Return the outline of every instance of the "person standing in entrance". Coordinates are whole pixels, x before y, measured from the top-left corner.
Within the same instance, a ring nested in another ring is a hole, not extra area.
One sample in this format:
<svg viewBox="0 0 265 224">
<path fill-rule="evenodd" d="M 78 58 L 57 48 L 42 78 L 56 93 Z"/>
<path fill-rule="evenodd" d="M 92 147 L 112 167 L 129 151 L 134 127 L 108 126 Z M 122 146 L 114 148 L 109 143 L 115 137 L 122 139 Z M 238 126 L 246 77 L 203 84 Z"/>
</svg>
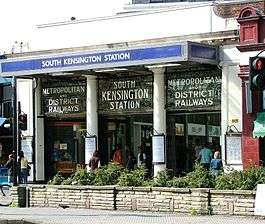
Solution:
<svg viewBox="0 0 265 224">
<path fill-rule="evenodd" d="M 210 148 L 209 147 L 209 143 L 206 143 L 204 147 L 201 150 L 199 154 L 199 159 L 200 163 L 205 169 L 209 170 L 212 157 L 212 152 Z"/>
<path fill-rule="evenodd" d="M 114 154 L 113 155 L 112 162 L 113 162 L 118 165 L 122 165 L 121 166 L 123 165 L 123 161 L 122 152 L 120 145 L 117 145 L 115 148 Z"/>
<path fill-rule="evenodd" d="M 144 152 L 144 148 L 142 144 L 138 149 L 139 149 L 139 152 L 137 156 L 137 166 L 140 167 L 142 165 L 146 165 L 146 153 Z"/>
<path fill-rule="evenodd" d="M 20 169 L 21 183 L 23 184 L 27 184 L 28 172 L 28 161 L 24 156 L 24 154 L 22 150 L 20 153 Z"/>
</svg>

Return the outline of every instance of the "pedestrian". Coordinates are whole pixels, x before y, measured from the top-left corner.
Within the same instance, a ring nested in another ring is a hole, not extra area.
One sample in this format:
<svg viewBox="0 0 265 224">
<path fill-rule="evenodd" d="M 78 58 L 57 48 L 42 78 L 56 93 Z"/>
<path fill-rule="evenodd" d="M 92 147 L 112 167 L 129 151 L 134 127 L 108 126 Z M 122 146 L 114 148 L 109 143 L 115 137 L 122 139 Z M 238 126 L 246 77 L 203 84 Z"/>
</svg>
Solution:
<svg viewBox="0 0 265 224">
<path fill-rule="evenodd" d="M 9 183 L 13 183 L 14 178 L 15 166 L 16 168 L 15 164 L 14 155 L 13 153 L 9 155 L 9 159 L 8 160 L 4 166 L 7 168 L 8 168 L 9 182 Z"/>
<path fill-rule="evenodd" d="M 211 173 L 216 177 L 221 173 L 223 166 L 222 161 L 220 157 L 220 153 L 221 152 L 217 151 L 214 153 L 214 157 L 211 161 L 210 166 Z"/>
<path fill-rule="evenodd" d="M 134 155 L 132 151 L 129 151 L 127 152 L 128 154 L 126 166 L 126 169 L 131 170 L 133 170 L 135 165 L 136 165 L 137 161 L 135 156 Z"/>
<path fill-rule="evenodd" d="M 200 140 L 198 137 L 195 141 L 194 151 L 195 155 L 195 160 L 198 161 L 199 159 L 199 154 L 202 148 L 203 148 L 201 144 L 200 145 Z"/>
<path fill-rule="evenodd" d="M 204 147 L 201 150 L 199 154 L 199 159 L 200 163 L 205 169 L 209 170 L 212 157 L 212 152 L 210 148 L 209 147 L 209 143 L 206 143 Z"/>
<path fill-rule="evenodd" d="M 137 156 L 137 166 L 140 167 L 142 165 L 146 165 L 146 152 L 145 154 L 144 149 L 142 145 L 138 147 L 139 152 Z"/>
<path fill-rule="evenodd" d="M 24 154 L 22 150 L 20 153 L 20 177 L 21 183 L 26 184 L 27 184 L 27 180 L 29 173 L 29 168 L 28 161 L 24 156 Z"/>
<path fill-rule="evenodd" d="M 117 145 L 115 148 L 115 150 L 112 158 L 112 162 L 118 165 L 122 165 L 121 166 L 123 165 L 123 161 L 122 152 L 120 145 Z"/>
<path fill-rule="evenodd" d="M 93 154 L 89 161 L 89 166 L 91 170 L 92 171 L 93 171 L 100 167 L 100 159 L 99 152 L 96 150 Z"/>
</svg>

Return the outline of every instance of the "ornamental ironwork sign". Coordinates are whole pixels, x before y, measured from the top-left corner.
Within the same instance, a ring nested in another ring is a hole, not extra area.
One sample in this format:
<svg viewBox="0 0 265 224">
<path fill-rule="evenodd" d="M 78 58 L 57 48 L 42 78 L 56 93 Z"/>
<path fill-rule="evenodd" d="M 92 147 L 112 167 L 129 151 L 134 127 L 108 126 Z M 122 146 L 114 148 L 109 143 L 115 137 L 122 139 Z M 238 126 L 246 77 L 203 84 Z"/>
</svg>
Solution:
<svg viewBox="0 0 265 224">
<path fill-rule="evenodd" d="M 190 71 L 173 74 L 168 74 L 167 79 L 167 109 L 170 110 L 221 110 L 221 71 L 217 70 L 211 70 L 209 71 Z"/>
<path fill-rule="evenodd" d="M 116 114 L 123 113 L 146 112 L 152 111 L 153 103 L 153 80 L 152 76 L 138 76 L 136 77 L 132 77 L 116 79 L 100 79 L 98 83 L 98 109 L 100 113 L 112 113 Z"/>
<path fill-rule="evenodd" d="M 56 82 L 54 83 L 44 83 L 42 90 L 42 98 L 44 114 L 47 116 L 54 117 L 69 115 L 70 116 L 80 116 L 85 115 L 86 109 L 86 84 L 83 82 L 75 82 L 71 83 L 63 82 Z"/>
</svg>

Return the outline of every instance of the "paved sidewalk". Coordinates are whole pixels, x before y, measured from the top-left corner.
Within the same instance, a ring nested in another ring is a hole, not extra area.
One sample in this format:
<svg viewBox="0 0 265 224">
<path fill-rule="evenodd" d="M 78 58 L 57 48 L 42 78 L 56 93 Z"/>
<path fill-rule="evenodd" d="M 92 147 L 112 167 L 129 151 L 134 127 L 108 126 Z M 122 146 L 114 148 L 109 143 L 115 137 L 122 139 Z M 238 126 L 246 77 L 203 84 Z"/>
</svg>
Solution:
<svg viewBox="0 0 265 224">
<path fill-rule="evenodd" d="M 101 210 L 79 209 L 46 208 L 12 208 L 0 207 L 0 224 L 7 223 L 5 220 L 22 220 L 36 223 L 51 224 L 86 224 L 90 223 L 97 224 L 129 224 L 127 223 L 136 224 L 184 224 L 189 224 L 193 223 L 200 224 L 261 224 L 265 224 L 265 218 L 255 217 L 246 217 L 224 216 L 192 216 L 183 214 L 183 215 L 168 213 L 135 212 L 127 211 L 111 211 Z M 15 223 L 13 222 L 7 222 L 9 223 Z"/>
</svg>

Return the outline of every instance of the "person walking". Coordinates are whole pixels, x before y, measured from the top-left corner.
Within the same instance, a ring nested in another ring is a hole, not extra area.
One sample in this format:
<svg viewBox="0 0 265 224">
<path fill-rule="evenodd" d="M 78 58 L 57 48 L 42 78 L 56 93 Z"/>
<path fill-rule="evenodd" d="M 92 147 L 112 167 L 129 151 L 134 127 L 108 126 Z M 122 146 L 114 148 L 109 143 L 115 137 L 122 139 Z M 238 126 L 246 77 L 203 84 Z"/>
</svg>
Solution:
<svg viewBox="0 0 265 224">
<path fill-rule="evenodd" d="M 28 165 L 28 161 L 24 156 L 24 154 L 22 150 L 20 153 L 20 179 L 22 184 L 27 184 L 28 172 L 29 170 Z"/>
<path fill-rule="evenodd" d="M 199 159 L 200 163 L 205 169 L 209 170 L 212 157 L 212 152 L 210 148 L 209 147 L 209 143 L 206 143 L 204 147 L 201 150 L 199 154 Z"/>
<path fill-rule="evenodd" d="M 216 177 L 221 173 L 223 166 L 222 161 L 220 157 L 220 153 L 221 152 L 217 151 L 214 153 L 214 157 L 211 161 L 210 166 L 211 173 Z"/>
<path fill-rule="evenodd" d="M 9 183 L 13 183 L 14 178 L 14 174 L 16 166 L 15 165 L 14 154 L 10 154 L 9 157 L 9 158 L 5 165 L 3 166 L 6 167 L 8 169 L 9 181 Z"/>
<path fill-rule="evenodd" d="M 90 160 L 89 161 L 89 166 L 91 170 L 92 171 L 93 171 L 100 167 L 100 159 L 99 152 L 97 151 L 95 151 L 92 156 Z"/>
</svg>

